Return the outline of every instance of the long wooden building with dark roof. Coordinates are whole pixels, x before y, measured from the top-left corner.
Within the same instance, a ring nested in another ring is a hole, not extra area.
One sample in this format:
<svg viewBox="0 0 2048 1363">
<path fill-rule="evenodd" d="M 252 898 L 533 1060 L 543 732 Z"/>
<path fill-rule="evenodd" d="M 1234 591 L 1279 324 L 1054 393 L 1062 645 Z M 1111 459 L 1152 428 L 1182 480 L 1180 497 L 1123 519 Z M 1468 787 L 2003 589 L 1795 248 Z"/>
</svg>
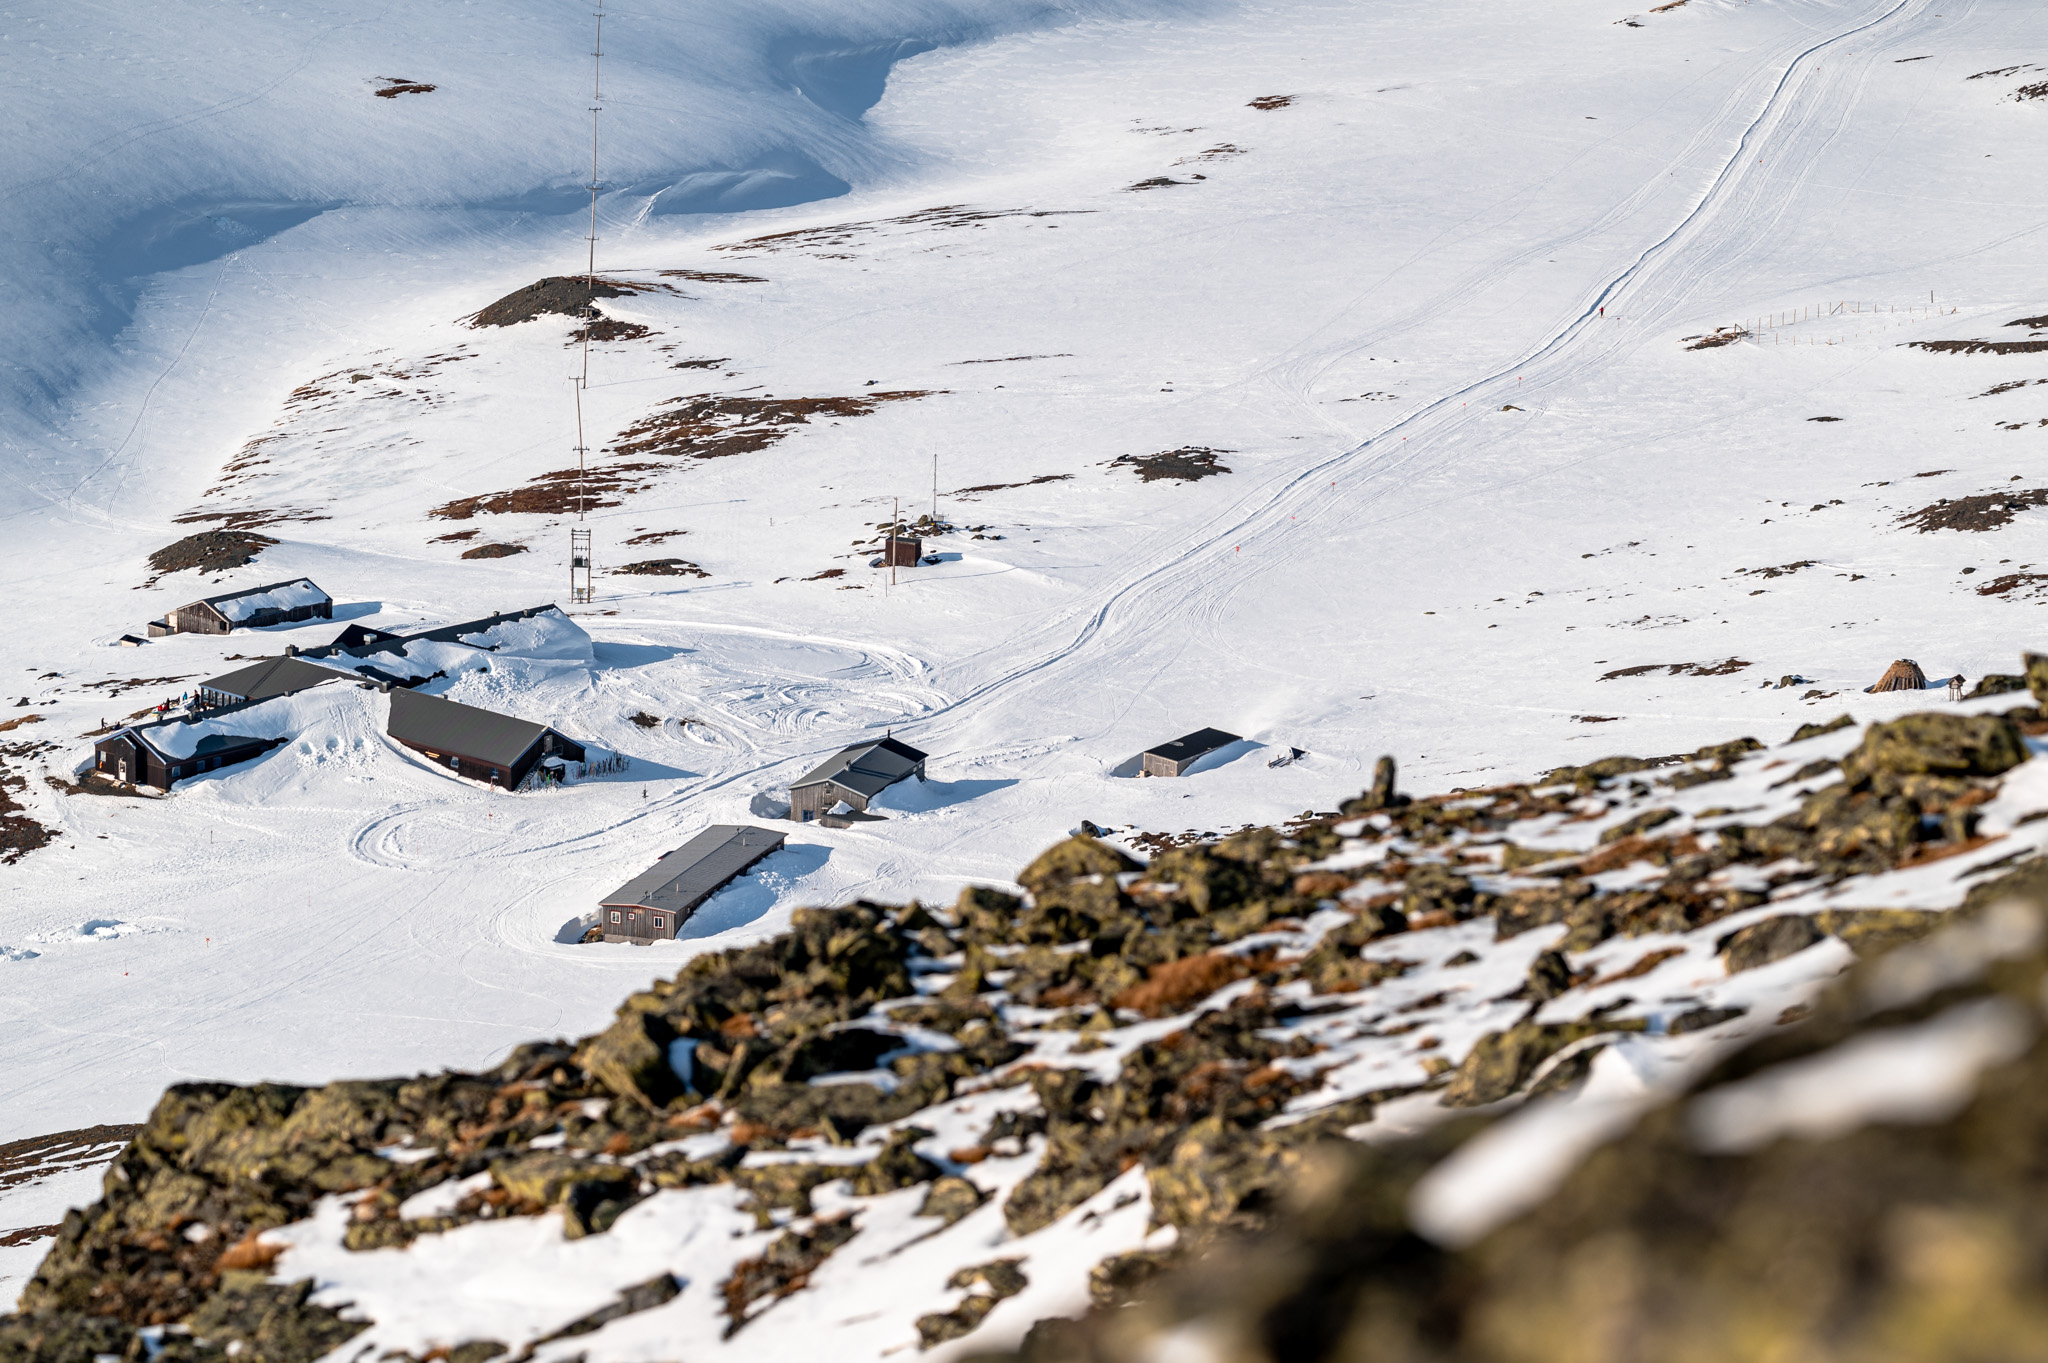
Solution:
<svg viewBox="0 0 2048 1363">
<path fill-rule="evenodd" d="M 389 737 L 462 776 L 512 789 L 549 756 L 579 762 L 587 760 L 584 746 L 548 725 L 520 719 L 409 690 L 395 689 L 390 693 Z"/>
<path fill-rule="evenodd" d="M 643 943 L 672 938 L 701 904 L 725 885 L 783 846 L 786 835 L 753 826 L 716 825 L 706 829 L 601 900 L 603 940 Z"/>
</svg>

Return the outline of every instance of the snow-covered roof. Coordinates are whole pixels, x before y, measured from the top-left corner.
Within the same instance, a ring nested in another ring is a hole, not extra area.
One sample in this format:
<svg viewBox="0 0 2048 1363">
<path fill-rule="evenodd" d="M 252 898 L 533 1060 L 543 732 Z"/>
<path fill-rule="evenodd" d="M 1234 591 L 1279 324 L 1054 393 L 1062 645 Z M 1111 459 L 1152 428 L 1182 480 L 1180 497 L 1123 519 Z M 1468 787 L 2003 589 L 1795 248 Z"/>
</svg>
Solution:
<svg viewBox="0 0 2048 1363">
<path fill-rule="evenodd" d="M 312 606 L 331 602 L 331 597 L 309 579 L 303 578 L 203 599 L 202 603 L 209 606 L 231 623 L 241 623 L 265 612 L 287 612 L 302 606 Z"/>
<path fill-rule="evenodd" d="M 831 781 L 870 797 L 914 772 L 917 764 L 926 758 L 927 754 L 892 738 L 847 747 L 791 785 L 793 789 Z"/>
</svg>

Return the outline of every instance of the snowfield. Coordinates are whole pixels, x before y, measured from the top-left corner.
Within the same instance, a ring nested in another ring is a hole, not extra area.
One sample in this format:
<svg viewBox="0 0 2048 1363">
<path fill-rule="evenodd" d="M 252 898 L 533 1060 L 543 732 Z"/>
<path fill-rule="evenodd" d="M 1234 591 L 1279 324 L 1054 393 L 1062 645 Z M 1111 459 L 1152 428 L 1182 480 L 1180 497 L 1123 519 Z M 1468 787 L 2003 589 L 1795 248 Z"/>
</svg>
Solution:
<svg viewBox="0 0 2048 1363">
<path fill-rule="evenodd" d="M 1652 756 L 1851 714 L 1862 723 L 1945 703 L 1945 692 L 1862 694 L 1895 657 L 1976 680 L 2048 641 L 2048 352 L 2006 346 L 2048 333 L 2048 100 L 2018 95 L 2048 44 L 2048 13 L 2007 0 L 1683 0 L 1677 5 L 1171 0 L 899 0 L 607 9 L 598 261 L 622 335 L 590 346 L 588 517 L 599 565 L 595 603 L 568 602 L 568 528 L 577 523 L 571 317 L 472 327 L 479 308 L 584 261 L 589 18 L 582 6 L 84 6 L 0 17 L 5 95 L 23 130 L 1 153 L 0 555 L 17 622 L 0 643 L 6 794 L 55 837 L 0 870 L 0 1141 L 141 1118 L 169 1082 L 333 1079 L 491 1064 L 518 1041 L 598 1030 L 623 996 L 699 953 L 771 937 L 802 904 L 953 900 L 967 883 L 1000 884 L 1084 819 L 1122 834 L 1220 831 L 1338 808 L 1392 752 L 1411 791 L 1488 786 L 1622 751 Z M 508 796 L 440 771 L 387 739 L 379 693 L 344 683 L 261 708 L 291 743 L 152 800 L 66 793 L 96 731 L 256 657 L 324 645 L 351 623 L 404 632 L 552 602 L 567 612 L 370 660 L 456 700 L 547 723 L 629 763 L 558 790 Z M 852 829 L 783 824 L 789 845 L 705 904 L 673 944 L 577 945 L 598 897 L 707 825 L 772 819 L 791 779 L 842 746 L 890 733 L 930 753 L 928 783 L 895 787 Z M 1487 977 L 1425 1017 L 1450 1061 L 1516 1009 L 1491 1004 L 1552 941 L 1537 931 L 1453 968 L 1481 926 L 1442 929 L 1399 989 L 1427 998 L 1458 968 Z M 1005 1303 L 969 1348 L 1085 1301 L 1085 1261 L 1145 1239 L 1145 1208 L 1105 1194 L 1019 1251 L 1074 1270 Z M 304 576 L 335 596 L 334 620 L 114 646 L 185 601 Z M 1657 968 L 1691 996 L 1775 1012 L 1841 969 L 1846 951 L 1720 979 L 1710 940 L 1731 918 Z M 733 1346 L 796 1357 L 830 1324 L 852 1358 L 899 1346 L 906 1303 L 868 1334 L 830 1314 L 862 1290 L 855 1283 L 783 1304 Z M 531 1339 L 648 1274 L 540 1258 L 480 1313 L 532 1304 Z M 728 1241 L 729 1187 L 656 1197 L 603 1235 L 550 1250 L 583 1264 L 631 1235 Z M 291 1232 L 291 1265 L 344 1277 L 353 1301 L 442 1279 L 338 1248 L 335 1206 Z M 1708 1032 L 1604 1053 L 1588 1094 L 1618 1104 L 1679 1074 Z M 152 570 L 151 552 L 209 529 L 270 536 L 252 563 L 221 572 Z M 1135 753 L 1208 724 L 1247 739 L 1178 781 L 1130 779 Z M 1985 811 L 2010 853 L 2048 840 L 2048 784 L 2030 764 Z M 1968 888 L 1948 861 L 1860 885 L 1854 907 L 1951 907 Z M 1756 762 L 1675 800 L 1687 819 L 1796 801 Z M 92 1191 L 76 1170 L 0 1192 L 0 1232 L 49 1222 Z M 528 1251 L 547 1220 L 451 1232 L 445 1272 Z M 952 527 L 923 540 L 934 566 L 870 568 L 893 507 Z M 1422 1056 L 1361 1042 L 1333 1093 L 1415 1082 Z M 654 1312 L 619 1326 L 617 1358 L 674 1342 Z M 0 1248 L 0 1308 L 13 1301 L 41 1249 Z M 382 1347 L 425 1340 L 401 1304 L 377 1316 Z M 1484 1197 L 1450 1190 L 1443 1224 L 1465 1226 Z"/>
</svg>

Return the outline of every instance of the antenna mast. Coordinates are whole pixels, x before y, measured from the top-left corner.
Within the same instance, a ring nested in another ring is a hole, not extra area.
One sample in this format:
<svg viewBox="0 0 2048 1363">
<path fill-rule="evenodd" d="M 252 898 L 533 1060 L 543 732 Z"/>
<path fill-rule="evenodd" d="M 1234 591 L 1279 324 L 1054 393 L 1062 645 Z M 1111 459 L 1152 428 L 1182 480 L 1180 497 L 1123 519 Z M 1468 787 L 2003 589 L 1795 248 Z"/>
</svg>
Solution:
<svg viewBox="0 0 2048 1363">
<path fill-rule="evenodd" d="M 600 185 L 598 174 L 598 118 L 601 108 L 601 73 L 603 0 L 596 0 L 593 58 L 593 101 L 591 111 L 591 167 L 589 183 L 589 227 L 587 239 L 586 298 L 581 312 L 583 323 L 581 342 L 581 371 L 574 383 L 578 459 L 577 502 L 578 523 L 584 522 L 587 506 L 586 480 L 587 446 L 584 429 L 581 397 L 588 384 L 590 339 L 596 318 L 594 303 L 597 202 Z M 593 601 L 594 593 L 589 529 L 572 529 L 571 568 L 571 603 Z"/>
</svg>

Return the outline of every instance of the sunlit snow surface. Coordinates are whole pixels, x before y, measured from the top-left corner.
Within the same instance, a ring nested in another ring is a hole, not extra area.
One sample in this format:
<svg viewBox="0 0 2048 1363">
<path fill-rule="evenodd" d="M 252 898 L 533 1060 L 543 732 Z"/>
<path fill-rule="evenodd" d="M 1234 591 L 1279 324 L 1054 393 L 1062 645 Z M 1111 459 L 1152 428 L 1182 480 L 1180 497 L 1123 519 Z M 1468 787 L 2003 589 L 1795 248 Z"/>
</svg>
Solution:
<svg viewBox="0 0 2048 1363">
<path fill-rule="evenodd" d="M 677 288 L 607 303 L 657 336 L 593 348 L 585 409 L 595 450 L 673 397 L 929 392 L 720 459 L 672 458 L 591 520 L 601 569 L 673 555 L 710 577 L 600 575 L 587 655 L 527 647 L 411 660 L 451 698 L 549 722 L 632 763 L 567 790 L 508 797 L 440 772 L 386 740 L 374 692 L 321 687 L 288 745 L 151 802 L 60 795 L 99 726 L 287 644 L 323 645 L 348 622 L 404 631 L 567 598 L 566 517 L 426 513 L 574 465 L 567 319 L 475 330 L 458 320 L 516 287 L 581 265 L 585 9 L 81 7 L 2 19 L 8 107 L 25 111 L 3 165 L 0 554 L 18 609 L 0 657 L 21 804 L 63 836 L 0 873 L 0 1138 L 140 1118 L 166 1083 L 195 1078 L 320 1080 L 485 1064 L 521 1039 L 594 1030 L 626 992 L 699 952 L 775 933 L 799 903 L 952 897 L 966 881 L 1002 881 L 1079 822 L 1181 833 L 1335 808 L 1392 751 L 1411 790 L 1484 785 L 1619 751 L 1658 754 L 1849 712 L 1881 720 L 1938 696 L 1859 693 L 1899 656 L 1935 677 L 2011 670 L 2039 632 L 2037 587 L 1975 588 L 2048 562 L 2037 509 L 1990 533 L 1913 533 L 1894 517 L 1937 500 L 2042 483 L 2043 357 L 1924 353 L 1904 340 L 2027 336 L 2006 322 L 2048 313 L 2038 274 L 2047 107 L 1988 73 L 2038 56 L 2048 16 L 2020 2 L 1701 0 L 1655 15 L 1612 4 L 901 3 L 620 10 L 609 19 L 600 269 Z M 708 903 L 674 945 L 572 946 L 594 900 L 709 823 L 761 820 L 825 754 L 888 730 L 930 752 L 930 783 L 889 793 L 884 824 L 787 828 L 790 845 Z M 335 595 L 334 621 L 114 648 L 181 602 L 302 575 Z M 1497 1021 L 1486 1000 L 1544 943 L 1532 933 L 1469 967 L 1430 967 L 1387 985 L 1426 998 L 1460 970 L 1478 974 L 1428 1019 L 1450 1058 Z M 152 575 L 144 558 L 220 512 L 269 512 L 277 546 L 233 573 Z M 1704 939 L 1629 990 L 1798 992 L 1840 966 L 1817 952 L 1725 981 Z M 891 510 L 929 511 L 936 453 L 940 511 L 961 527 L 891 588 L 862 545 Z M 1208 724 L 1250 740 L 1178 782 L 1120 778 L 1139 749 Z M 1859 887 L 1850 907 L 1954 904 L 1964 865 L 1942 861 Z M 1681 809 L 1784 810 L 1762 757 Z M 1227 476 L 1144 483 L 1116 458 L 1213 449 Z M 1985 813 L 2031 847 L 2047 792 L 2029 767 Z M 1717 326 L 1846 303 L 1858 309 L 1701 352 L 1684 346 Z M 1327 1082 L 1365 1092 L 1419 1070 L 1416 1054 L 1365 1047 Z M 1403 942 L 1447 963 L 1478 927 Z M 763 234 L 848 224 L 860 229 L 728 251 Z M 662 277 L 665 269 L 752 275 L 760 284 Z M 903 218 L 951 205 L 1016 215 Z M 399 75 L 435 91 L 376 98 Z M 489 541 L 529 552 L 464 562 Z"/>
</svg>

